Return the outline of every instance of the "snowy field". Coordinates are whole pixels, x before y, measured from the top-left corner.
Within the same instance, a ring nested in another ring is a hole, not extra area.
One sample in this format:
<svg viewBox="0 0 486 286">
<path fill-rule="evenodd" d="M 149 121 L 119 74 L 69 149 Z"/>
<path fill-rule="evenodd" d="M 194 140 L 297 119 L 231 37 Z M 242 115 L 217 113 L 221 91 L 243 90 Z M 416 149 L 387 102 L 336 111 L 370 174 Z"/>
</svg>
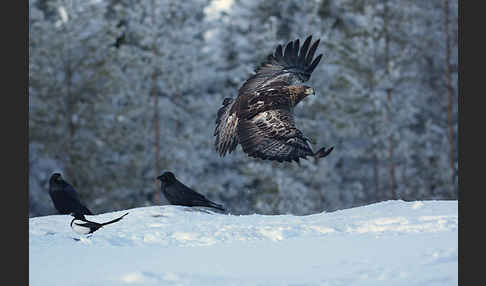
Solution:
<svg viewBox="0 0 486 286">
<path fill-rule="evenodd" d="M 150 206 L 86 217 L 93 221 L 104 222 L 130 212 L 123 220 L 100 229 L 90 238 L 77 241 L 72 238 L 80 238 L 69 226 L 72 216 L 65 215 L 29 218 L 29 286 L 88 285 L 284 285 L 295 286 L 318 285 L 458 285 L 458 201 L 419 201 L 415 202 L 387 201 L 366 206 L 326 213 L 304 216 L 282 215 L 277 216 L 255 215 L 236 216 L 211 213 L 173 206 Z"/>
</svg>

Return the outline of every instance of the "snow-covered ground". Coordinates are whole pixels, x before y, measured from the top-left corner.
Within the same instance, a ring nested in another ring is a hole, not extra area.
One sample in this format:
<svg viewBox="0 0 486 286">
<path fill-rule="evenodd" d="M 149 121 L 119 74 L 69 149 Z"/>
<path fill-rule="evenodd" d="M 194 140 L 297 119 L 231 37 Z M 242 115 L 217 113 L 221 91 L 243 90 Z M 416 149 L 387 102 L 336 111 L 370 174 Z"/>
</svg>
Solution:
<svg viewBox="0 0 486 286">
<path fill-rule="evenodd" d="M 104 285 L 290 285 L 294 286 L 319 285 L 458 285 L 458 201 L 419 201 L 415 202 L 387 201 L 366 206 L 326 213 L 304 216 L 282 215 L 277 216 L 255 215 L 238 216 L 208 213 L 175 206 L 151 206 L 86 217 L 94 221 L 104 222 L 129 212 L 123 220 L 100 229 L 90 238 L 77 241 L 72 238 L 80 238 L 69 226 L 72 217 L 63 215 L 29 218 L 29 285 L 63 285 Z"/>
</svg>

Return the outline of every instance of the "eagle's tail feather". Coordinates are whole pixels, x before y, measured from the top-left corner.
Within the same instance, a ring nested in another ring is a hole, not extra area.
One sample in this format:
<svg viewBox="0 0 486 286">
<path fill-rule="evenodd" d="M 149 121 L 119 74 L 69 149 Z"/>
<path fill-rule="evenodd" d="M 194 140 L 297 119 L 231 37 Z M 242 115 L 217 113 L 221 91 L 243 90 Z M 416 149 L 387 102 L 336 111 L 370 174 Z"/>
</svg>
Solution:
<svg viewBox="0 0 486 286">
<path fill-rule="evenodd" d="M 216 121 L 216 125 L 215 130 L 213 135 L 216 136 L 215 145 L 216 149 L 222 158 L 225 156 L 227 152 L 230 153 L 235 149 L 238 143 L 237 130 L 238 119 L 235 113 L 230 115 L 231 107 L 233 106 L 234 100 L 231 98 L 225 98 L 223 101 L 223 105 L 218 111 Z"/>
</svg>

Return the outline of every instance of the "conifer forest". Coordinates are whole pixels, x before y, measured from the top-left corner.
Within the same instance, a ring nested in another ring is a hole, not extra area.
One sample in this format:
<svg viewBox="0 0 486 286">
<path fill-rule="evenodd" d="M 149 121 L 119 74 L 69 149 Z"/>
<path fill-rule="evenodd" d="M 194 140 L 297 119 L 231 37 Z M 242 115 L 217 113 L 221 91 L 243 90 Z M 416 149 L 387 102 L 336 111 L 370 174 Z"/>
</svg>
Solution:
<svg viewBox="0 0 486 286">
<path fill-rule="evenodd" d="M 179 180 L 213 201 L 221 202 L 233 214 L 284 214 L 305 215 L 349 208 L 387 200 L 458 200 L 458 1 L 440 0 L 423 1 L 417 0 L 154 0 L 140 1 L 118 0 L 29 0 L 29 163 L 29 217 L 35 217 L 57 213 L 48 194 L 50 176 L 57 171 L 76 189 L 81 199 L 95 213 L 147 206 L 168 204 L 155 180 L 165 171 L 172 171 Z M 215 120 L 224 98 L 237 96 L 239 88 L 276 47 L 297 39 L 302 42 L 309 35 L 321 40 L 317 52 L 324 55 L 307 83 L 316 93 L 304 99 L 294 110 L 295 125 L 312 140 L 312 149 L 335 146 L 326 158 L 288 163 L 251 158 L 238 147 L 235 151 L 221 158 L 215 149 Z"/>
</svg>

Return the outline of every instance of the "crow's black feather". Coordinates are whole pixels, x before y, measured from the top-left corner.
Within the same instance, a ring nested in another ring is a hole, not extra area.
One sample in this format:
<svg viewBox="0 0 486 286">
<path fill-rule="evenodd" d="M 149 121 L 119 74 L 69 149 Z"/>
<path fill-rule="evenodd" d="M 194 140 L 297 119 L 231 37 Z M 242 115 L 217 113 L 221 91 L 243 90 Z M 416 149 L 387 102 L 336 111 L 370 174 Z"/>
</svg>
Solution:
<svg viewBox="0 0 486 286">
<path fill-rule="evenodd" d="M 185 185 L 178 180 L 172 172 L 165 172 L 156 178 L 161 181 L 161 190 L 163 194 L 170 204 L 174 205 L 178 205 L 192 207 L 208 207 L 220 210 L 220 211 L 225 212 L 225 208 L 221 205 L 213 202 L 209 200 L 203 195 L 198 193 Z"/>
<path fill-rule="evenodd" d="M 49 183 L 49 194 L 57 211 L 61 214 L 70 214 L 74 212 L 86 215 L 94 215 L 86 206 L 84 206 L 81 202 L 78 194 L 74 188 L 69 183 L 62 179 L 62 175 L 58 173 L 54 173 L 50 178 Z"/>
</svg>

